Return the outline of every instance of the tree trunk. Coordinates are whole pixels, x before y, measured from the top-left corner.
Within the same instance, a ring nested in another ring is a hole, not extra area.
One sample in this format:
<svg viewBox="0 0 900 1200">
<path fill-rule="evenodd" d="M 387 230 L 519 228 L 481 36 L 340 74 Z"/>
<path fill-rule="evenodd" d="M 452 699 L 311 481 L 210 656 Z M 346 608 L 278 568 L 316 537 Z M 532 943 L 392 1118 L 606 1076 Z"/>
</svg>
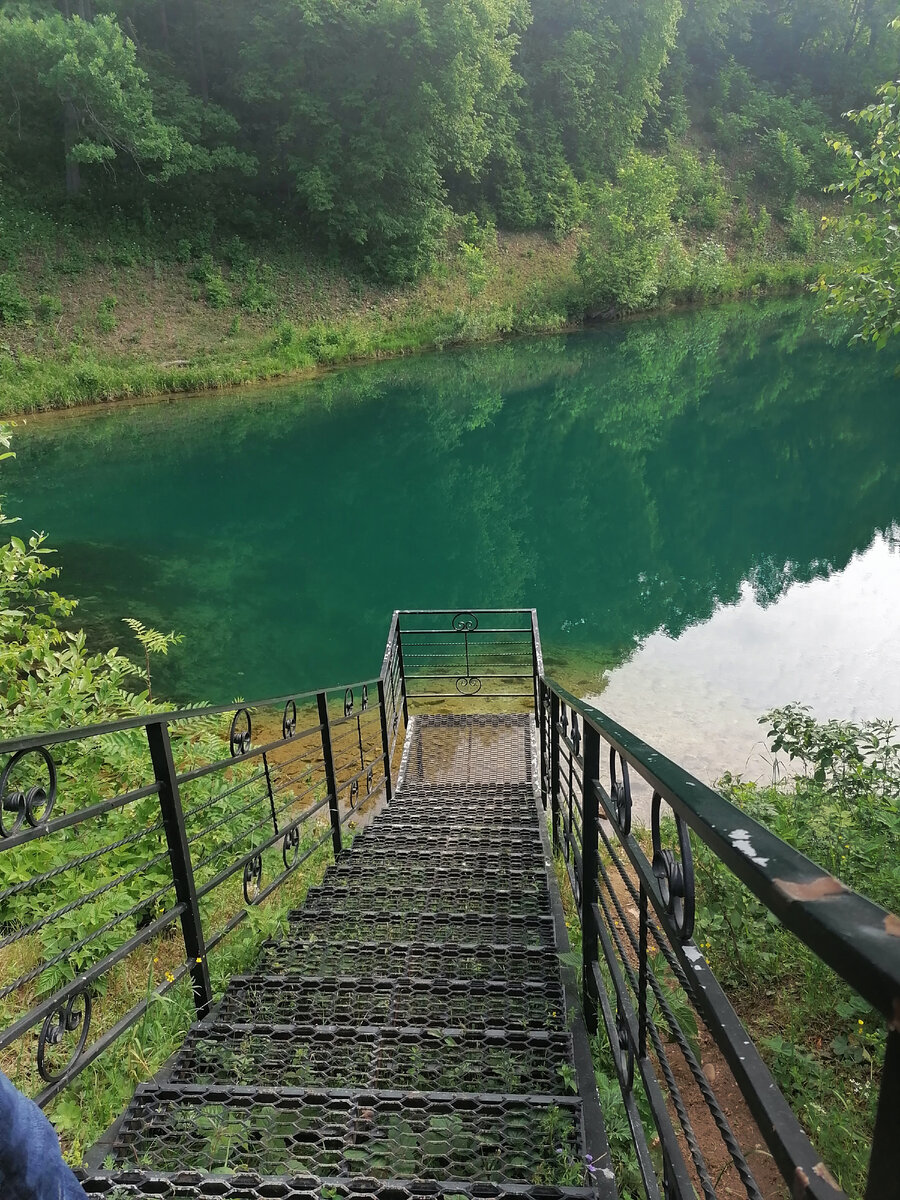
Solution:
<svg viewBox="0 0 900 1200">
<path fill-rule="evenodd" d="M 73 102 L 69 100 L 64 102 L 64 144 L 66 159 L 66 192 L 69 197 L 79 194 L 81 184 L 79 163 L 70 159 L 70 153 L 77 141 L 78 135 L 78 118 L 77 111 Z"/>
<path fill-rule="evenodd" d="M 199 79 L 200 92 L 204 102 L 208 102 L 209 98 L 208 81 L 205 62 L 205 58 L 200 30 L 199 7 L 198 0 L 193 0 L 192 8 L 193 14 L 195 52 Z"/>
</svg>

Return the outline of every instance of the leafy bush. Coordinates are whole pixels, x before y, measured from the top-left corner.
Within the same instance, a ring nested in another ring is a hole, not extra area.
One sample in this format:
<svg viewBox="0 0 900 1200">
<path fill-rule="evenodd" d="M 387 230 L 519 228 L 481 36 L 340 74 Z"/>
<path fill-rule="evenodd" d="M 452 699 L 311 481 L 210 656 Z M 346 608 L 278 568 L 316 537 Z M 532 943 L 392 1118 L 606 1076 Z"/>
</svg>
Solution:
<svg viewBox="0 0 900 1200">
<path fill-rule="evenodd" d="M 790 93 L 779 95 L 756 82 L 748 71 L 732 62 L 718 74 L 710 114 L 711 123 L 718 143 L 726 153 L 743 156 L 750 152 L 756 177 L 761 185 L 771 190 L 781 204 L 788 204 L 806 187 L 822 188 L 836 180 L 835 165 L 822 132 L 830 128 L 826 113 L 813 100 Z"/>
<path fill-rule="evenodd" d="M 722 170 L 712 154 L 706 161 L 702 160 L 691 150 L 681 147 L 670 153 L 669 160 L 675 172 L 678 188 L 671 212 L 675 219 L 701 229 L 715 229 L 720 224 L 729 203 Z"/>
<path fill-rule="evenodd" d="M 807 253 L 812 249 L 815 238 L 815 222 L 806 208 L 793 208 L 787 217 L 787 238 L 789 249 L 801 253 Z"/>
<path fill-rule="evenodd" d="M 117 298 L 112 295 L 107 295 L 100 303 L 98 307 L 97 318 L 97 323 L 101 332 L 106 333 L 113 332 L 117 326 L 117 322 L 114 312 L 117 305 Z"/>
<path fill-rule="evenodd" d="M 659 283 L 659 259 L 671 222 L 671 209 L 678 189 L 674 169 L 662 160 L 635 151 L 628 158 L 618 176 L 615 186 L 607 185 L 599 189 L 587 236 L 579 247 L 576 260 L 576 272 L 583 285 L 588 304 L 594 308 L 633 311 L 647 306 L 657 294 Z"/>
<path fill-rule="evenodd" d="M 771 224 L 771 216 L 764 204 L 759 210 L 756 223 L 752 226 L 752 236 L 754 248 L 759 249 L 764 243 L 768 234 Z"/>
<path fill-rule="evenodd" d="M 778 128 L 766 130 L 759 139 L 756 170 L 757 177 L 762 185 L 785 204 L 791 204 L 798 194 L 806 188 L 811 179 L 810 163 L 798 144 L 785 130 Z"/>
<path fill-rule="evenodd" d="M 737 1005 L 787 1097 L 811 1134 L 829 1153 L 829 1165 L 849 1195 L 862 1194 L 877 1098 L 877 1073 L 885 1045 L 884 1020 L 779 923 L 702 843 L 694 839 L 698 886 L 697 926 L 712 966 Z M 900 910 L 900 875 L 894 850 L 900 838 L 900 733 L 892 721 L 818 722 L 803 705 L 790 705 L 764 715 L 773 751 L 787 753 L 798 776 L 786 786 L 759 787 L 727 775 L 723 788 L 731 800 L 782 838 L 858 891 L 891 910 Z"/>
<path fill-rule="evenodd" d="M 37 310 L 37 315 L 40 320 L 45 323 L 49 323 L 58 318 L 62 312 L 62 302 L 59 297 L 49 294 L 43 293 L 39 298 Z"/>
<path fill-rule="evenodd" d="M 734 275 L 724 247 L 719 243 L 707 238 L 698 248 L 693 260 L 691 276 L 691 289 L 695 297 L 707 298 L 715 294 L 728 291 L 734 284 Z"/>
<path fill-rule="evenodd" d="M 482 292 L 487 282 L 487 276 L 484 252 L 480 246 L 462 240 L 459 244 L 459 251 L 464 265 L 470 296 L 475 297 Z"/>
<path fill-rule="evenodd" d="M 247 312 L 262 313 L 271 311 L 277 303 L 278 297 L 273 285 L 274 273 L 267 264 L 260 264 L 258 260 L 251 260 L 245 266 L 243 274 L 243 283 L 239 296 L 239 306 Z"/>
<path fill-rule="evenodd" d="M 27 300 L 20 291 L 17 279 L 11 273 L 1 273 L 0 278 L 0 322 L 7 324 L 16 324 L 21 323 L 29 319 L 31 315 L 31 307 Z"/>
</svg>

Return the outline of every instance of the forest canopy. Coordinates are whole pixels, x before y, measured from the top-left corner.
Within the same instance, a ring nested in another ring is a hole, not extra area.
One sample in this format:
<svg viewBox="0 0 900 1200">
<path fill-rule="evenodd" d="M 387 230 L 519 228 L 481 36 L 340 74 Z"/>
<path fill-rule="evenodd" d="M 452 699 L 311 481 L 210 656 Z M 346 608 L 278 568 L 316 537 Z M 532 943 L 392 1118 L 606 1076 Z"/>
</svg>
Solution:
<svg viewBox="0 0 900 1200">
<path fill-rule="evenodd" d="M 582 222 L 620 169 L 633 170 L 632 151 L 668 152 L 689 134 L 713 174 L 718 154 L 746 184 L 767 188 L 781 206 L 836 181 L 836 157 L 826 141 L 846 133 L 841 113 L 868 103 L 879 86 L 899 72 L 893 0 L 520 0 L 133 0 L 1 0 L 0 22 L 0 189 L 41 209 L 58 204 L 61 196 L 97 212 L 157 215 L 175 207 L 227 209 L 234 226 L 300 229 L 355 259 L 388 282 L 413 278 L 428 266 L 452 213 L 472 212 L 509 230 L 543 229 L 562 237 Z"/>
</svg>

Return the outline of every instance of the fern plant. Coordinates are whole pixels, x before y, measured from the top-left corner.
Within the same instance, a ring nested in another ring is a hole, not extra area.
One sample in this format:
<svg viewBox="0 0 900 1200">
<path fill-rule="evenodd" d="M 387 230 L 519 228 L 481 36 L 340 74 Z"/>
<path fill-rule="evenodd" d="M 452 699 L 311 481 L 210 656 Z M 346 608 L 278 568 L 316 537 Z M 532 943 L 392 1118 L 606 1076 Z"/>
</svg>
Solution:
<svg viewBox="0 0 900 1200">
<path fill-rule="evenodd" d="M 170 646 L 180 644 L 183 640 L 183 634 L 177 634 L 173 631 L 167 634 L 152 628 L 144 626 L 142 622 L 134 618 L 123 618 L 124 623 L 130 628 L 144 649 L 145 657 L 145 672 L 147 687 L 147 697 L 148 701 L 152 699 L 150 655 L 155 654 L 167 655 Z"/>
</svg>

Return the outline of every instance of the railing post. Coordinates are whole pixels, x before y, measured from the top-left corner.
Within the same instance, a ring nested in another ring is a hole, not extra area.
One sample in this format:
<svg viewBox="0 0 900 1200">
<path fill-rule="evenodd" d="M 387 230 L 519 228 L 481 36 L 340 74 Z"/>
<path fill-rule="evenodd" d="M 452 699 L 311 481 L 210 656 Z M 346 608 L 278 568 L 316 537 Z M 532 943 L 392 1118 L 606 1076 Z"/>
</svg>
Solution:
<svg viewBox="0 0 900 1200">
<path fill-rule="evenodd" d="M 335 775 L 326 692 L 317 692 L 318 715 L 321 731 L 322 751 L 329 802 L 334 856 L 336 860 L 342 853 L 342 838 L 338 797 Z"/>
<path fill-rule="evenodd" d="M 550 734 L 550 789 L 552 842 L 554 852 L 559 852 L 560 847 L 559 834 L 559 731 L 559 714 L 560 702 L 557 694 L 551 687 Z"/>
<path fill-rule="evenodd" d="M 532 629 L 531 633 L 532 651 L 533 676 L 534 708 L 535 721 L 539 724 L 541 719 L 540 697 L 541 682 L 538 661 L 537 644 L 535 636 L 534 617 L 532 617 Z"/>
<path fill-rule="evenodd" d="M 398 662 L 403 710 L 404 726 L 408 727 L 409 720 L 408 711 L 408 701 L 402 647 L 402 639 L 400 627 L 400 620 L 398 615 L 396 631 L 397 633 L 397 648 Z"/>
<path fill-rule="evenodd" d="M 895 1027 L 888 1032 L 887 1042 L 865 1195 L 865 1200 L 879 1200 L 895 1194 L 900 1176 L 900 1139 L 896 1136 L 900 1119 L 900 1028 Z M 895 999 L 895 1011 L 900 1018 L 900 999 Z"/>
<path fill-rule="evenodd" d="M 582 879 L 581 884 L 582 906 L 582 1000 L 586 1026 L 590 1034 L 596 1033 L 598 1026 L 598 1004 L 593 975 L 593 964 L 597 961 L 599 950 L 599 939 L 594 910 L 598 902 L 598 826 L 599 804 L 596 786 L 600 771 L 600 735 L 586 719 L 584 725 L 584 741 L 582 793 Z"/>
<path fill-rule="evenodd" d="M 546 811 L 548 802 L 549 782 L 549 764 L 547 750 L 547 720 L 549 712 L 549 706 L 544 706 L 547 695 L 546 685 L 540 678 L 537 682 L 538 690 L 538 721 L 540 764 L 540 783 L 542 807 Z"/>
<path fill-rule="evenodd" d="M 182 807 L 167 722 L 161 721 L 148 724 L 146 729 L 153 770 L 159 786 L 159 800 L 177 900 L 183 907 L 181 918 L 182 933 L 193 987 L 194 1001 L 198 1019 L 204 1019 L 213 1000 L 204 937 Z"/>
<path fill-rule="evenodd" d="M 377 685 L 381 728 L 382 742 L 384 757 L 385 794 L 386 802 L 390 803 L 392 799 L 392 768 L 386 709 L 385 690 L 383 678 L 379 678 Z"/>
</svg>

